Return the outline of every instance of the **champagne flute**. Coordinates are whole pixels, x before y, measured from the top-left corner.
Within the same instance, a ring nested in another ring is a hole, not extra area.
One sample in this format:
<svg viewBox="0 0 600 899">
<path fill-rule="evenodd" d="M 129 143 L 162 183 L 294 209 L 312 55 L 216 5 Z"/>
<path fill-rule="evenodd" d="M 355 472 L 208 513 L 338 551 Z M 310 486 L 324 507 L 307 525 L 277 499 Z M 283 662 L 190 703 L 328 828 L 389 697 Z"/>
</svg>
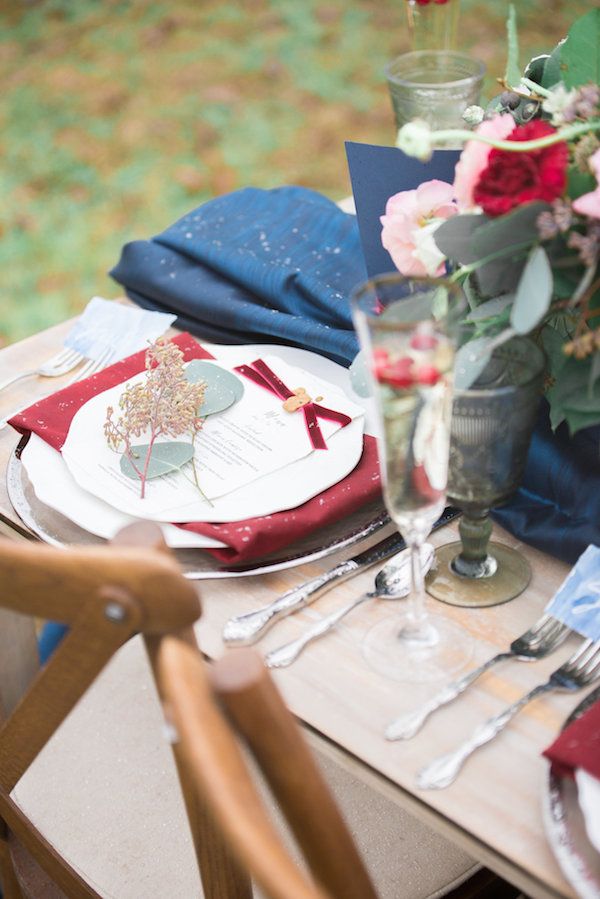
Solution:
<svg viewBox="0 0 600 899">
<path fill-rule="evenodd" d="M 421 548 L 444 507 L 448 473 L 454 351 L 458 321 L 465 309 L 461 288 L 443 279 L 410 278 L 395 273 L 376 277 L 355 289 L 352 299 L 353 318 L 370 373 L 381 432 L 378 440 L 386 507 L 411 551 L 412 590 L 402 620 L 394 615 L 379 622 L 367 634 L 361 647 L 368 664 L 383 675 L 399 680 L 429 682 L 444 678 L 463 667 L 470 658 L 472 639 L 454 622 L 428 612 L 420 556 Z"/>
</svg>

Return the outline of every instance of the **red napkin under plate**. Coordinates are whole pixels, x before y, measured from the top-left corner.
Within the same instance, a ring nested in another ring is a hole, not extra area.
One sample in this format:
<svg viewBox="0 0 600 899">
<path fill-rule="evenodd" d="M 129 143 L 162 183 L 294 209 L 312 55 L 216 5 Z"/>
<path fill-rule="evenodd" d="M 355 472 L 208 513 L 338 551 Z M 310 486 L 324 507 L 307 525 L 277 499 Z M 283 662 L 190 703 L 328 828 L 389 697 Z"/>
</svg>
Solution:
<svg viewBox="0 0 600 899">
<path fill-rule="evenodd" d="M 600 698 L 582 715 L 566 727 L 552 744 L 542 754 L 552 762 L 552 770 L 558 776 L 568 776 L 573 777 L 575 769 L 581 768 L 600 781 Z"/>
<path fill-rule="evenodd" d="M 214 524 L 202 522 L 193 522 L 177 525 L 183 528 L 218 540 L 226 544 L 228 548 L 208 550 L 217 559 L 228 564 L 242 563 L 275 552 L 307 536 L 316 529 L 335 523 L 381 496 L 380 475 L 375 438 L 365 434 L 362 456 L 357 466 L 346 478 L 294 509 L 232 523 Z M 22 434 L 35 433 L 56 450 L 61 451 L 73 418 L 78 410 L 94 396 L 125 381 L 144 370 L 145 351 L 141 351 L 84 380 L 75 383 L 34 404 L 11 419 L 10 424 Z M 214 359 L 212 355 L 187 333 L 174 337 L 175 344 L 183 351 L 186 363 L 192 359 Z"/>
</svg>

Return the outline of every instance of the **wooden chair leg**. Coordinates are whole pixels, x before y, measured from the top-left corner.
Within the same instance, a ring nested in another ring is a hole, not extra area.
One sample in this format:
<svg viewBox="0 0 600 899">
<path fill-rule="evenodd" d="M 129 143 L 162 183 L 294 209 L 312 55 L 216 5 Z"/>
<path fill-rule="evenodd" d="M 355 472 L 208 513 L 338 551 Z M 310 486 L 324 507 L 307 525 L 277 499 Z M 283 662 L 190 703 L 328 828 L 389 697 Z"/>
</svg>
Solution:
<svg viewBox="0 0 600 899">
<path fill-rule="evenodd" d="M 8 842 L 8 830 L 4 821 L 0 820 L 0 886 L 2 893 L 4 899 L 25 899 L 24 895 L 17 879 Z"/>
</svg>

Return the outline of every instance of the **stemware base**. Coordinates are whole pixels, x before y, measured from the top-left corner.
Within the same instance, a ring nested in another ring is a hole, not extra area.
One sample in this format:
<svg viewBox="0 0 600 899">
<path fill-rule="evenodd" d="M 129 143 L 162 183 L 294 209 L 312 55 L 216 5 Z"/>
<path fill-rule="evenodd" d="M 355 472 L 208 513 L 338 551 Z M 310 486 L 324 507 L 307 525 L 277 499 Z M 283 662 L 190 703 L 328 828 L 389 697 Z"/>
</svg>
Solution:
<svg viewBox="0 0 600 899">
<path fill-rule="evenodd" d="M 414 683 L 426 683 L 450 679 L 468 663 L 473 651 L 473 638 L 458 625 L 439 616 L 428 615 L 424 640 L 412 639 L 408 630 L 403 631 L 406 622 L 394 615 L 384 619 L 368 631 L 361 645 L 362 656 L 373 670 L 390 679 Z"/>
<path fill-rule="evenodd" d="M 531 579 L 531 568 L 526 559 L 511 547 L 491 541 L 488 546 L 489 555 L 496 561 L 495 571 L 492 575 L 477 577 L 464 577 L 453 570 L 452 562 L 462 550 L 462 543 L 458 541 L 437 548 L 434 564 L 426 580 L 426 589 L 428 594 L 441 601 L 452 605 L 466 607 L 486 607 L 504 603 L 516 597 L 525 590 Z"/>
</svg>

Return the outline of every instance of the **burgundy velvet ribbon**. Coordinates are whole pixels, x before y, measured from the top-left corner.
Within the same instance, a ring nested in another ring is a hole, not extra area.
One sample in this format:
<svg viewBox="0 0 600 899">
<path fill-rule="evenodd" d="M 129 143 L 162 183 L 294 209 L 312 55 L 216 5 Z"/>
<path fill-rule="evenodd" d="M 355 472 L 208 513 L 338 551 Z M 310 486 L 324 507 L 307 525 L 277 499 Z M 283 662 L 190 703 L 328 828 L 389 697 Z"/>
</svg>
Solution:
<svg viewBox="0 0 600 899">
<path fill-rule="evenodd" d="M 318 422 L 318 417 L 340 423 L 343 428 L 351 423 L 352 419 L 343 413 L 327 408 L 312 401 L 300 407 L 304 414 L 305 422 L 313 449 L 328 449 Z M 235 370 L 251 380 L 257 385 L 266 389 L 284 401 L 295 395 L 261 358 L 248 365 L 237 366 Z"/>
</svg>

